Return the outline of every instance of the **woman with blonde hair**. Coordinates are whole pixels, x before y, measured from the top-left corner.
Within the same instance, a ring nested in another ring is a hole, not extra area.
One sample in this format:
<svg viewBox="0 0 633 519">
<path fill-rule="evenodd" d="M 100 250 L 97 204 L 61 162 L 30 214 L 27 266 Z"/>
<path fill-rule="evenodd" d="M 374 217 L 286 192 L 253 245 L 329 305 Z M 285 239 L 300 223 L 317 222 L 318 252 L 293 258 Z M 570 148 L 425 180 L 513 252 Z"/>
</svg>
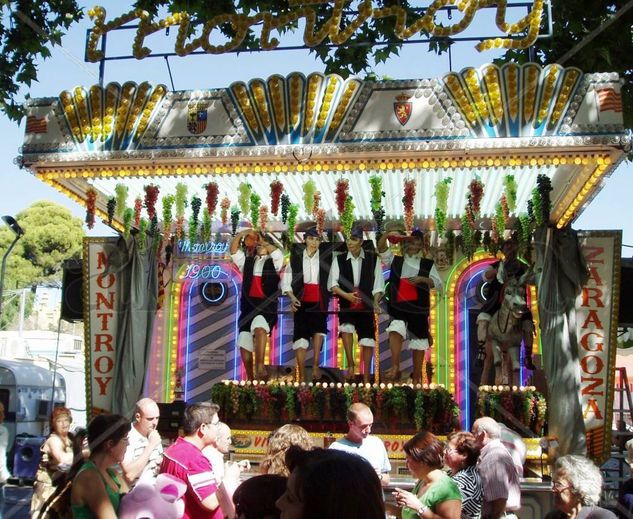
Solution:
<svg viewBox="0 0 633 519">
<path fill-rule="evenodd" d="M 55 407 L 50 416 L 50 434 L 40 449 L 42 454 L 36 476 L 31 504 L 31 514 L 36 513 L 53 493 L 56 487 L 66 482 L 66 476 L 74 460 L 73 435 L 69 431 L 72 420 L 71 411 L 65 407 Z"/>
<path fill-rule="evenodd" d="M 261 464 L 261 470 L 262 474 L 275 474 L 289 477 L 289 471 L 286 465 L 285 458 L 286 452 L 291 445 L 295 445 L 305 450 L 311 450 L 314 446 L 311 438 L 309 434 L 303 427 L 293 424 L 287 424 L 272 432 L 269 438 L 267 450 L 265 457 Z"/>
</svg>

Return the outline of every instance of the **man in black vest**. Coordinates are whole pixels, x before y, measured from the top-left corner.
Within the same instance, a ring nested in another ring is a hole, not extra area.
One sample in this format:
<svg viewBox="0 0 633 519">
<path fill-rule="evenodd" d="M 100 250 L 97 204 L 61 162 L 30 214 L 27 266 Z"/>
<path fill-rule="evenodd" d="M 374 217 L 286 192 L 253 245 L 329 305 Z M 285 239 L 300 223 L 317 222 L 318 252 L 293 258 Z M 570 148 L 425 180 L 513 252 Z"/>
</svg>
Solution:
<svg viewBox="0 0 633 519">
<path fill-rule="evenodd" d="M 300 249 L 291 255 L 282 280 L 282 293 L 290 298 L 291 309 L 294 313 L 294 321 L 293 344 L 300 383 L 305 381 L 305 362 L 307 349 L 311 339 L 313 346 L 313 367 L 312 376 L 316 381 L 321 378 L 319 363 L 321 348 L 327 332 L 327 313 L 329 298 L 329 293 L 327 285 L 332 259 L 331 253 L 325 254 L 319 250 L 321 239 L 316 227 L 312 227 L 304 233 L 305 248 Z"/>
<path fill-rule="evenodd" d="M 413 365 L 413 383 L 417 384 L 422 383 L 423 366 L 425 353 L 433 343 L 429 330 L 430 290 L 434 288 L 441 290 L 442 282 L 432 259 L 427 259 L 420 256 L 424 246 L 423 232 L 414 231 L 411 236 L 402 236 L 399 231 L 392 231 L 382 235 L 377 245 L 382 261 L 390 270 L 388 311 L 392 321 L 387 329 L 392 360 L 392 366 L 385 374 L 385 379 L 399 381 L 401 376 L 400 367 L 400 357 L 403 343 L 409 334 L 408 348 L 412 351 Z M 387 239 L 401 242 L 402 255 L 396 257 L 387 245 Z"/>
<path fill-rule="evenodd" d="M 364 368 L 363 373 L 364 382 L 369 382 L 371 361 L 374 350 L 376 346 L 375 335 L 376 331 L 374 314 L 381 312 L 379 304 L 384 292 L 384 282 L 381 265 L 375 253 L 363 250 L 363 230 L 359 227 L 354 227 L 346 241 L 348 252 L 339 255 L 332 263 L 328 285 L 329 290 L 339 297 L 339 328 L 348 364 L 348 378 L 353 378 L 355 366 L 353 355 L 353 333 L 357 332 L 358 342 L 362 349 L 362 355 Z"/>
<path fill-rule="evenodd" d="M 283 265 L 284 257 L 271 238 L 249 229 L 238 233 L 233 239 L 230 246 L 231 259 L 243 275 L 240 308 L 238 345 L 248 380 L 254 380 L 256 375 L 258 379 L 267 379 L 268 375 L 265 366 L 265 354 L 268 337 L 277 320 L 277 310 L 279 291 L 279 273 Z M 255 242 L 255 255 L 246 255 L 240 247 L 242 240 L 250 234 Z M 255 359 L 255 370 L 253 363 L 253 352 Z"/>
</svg>

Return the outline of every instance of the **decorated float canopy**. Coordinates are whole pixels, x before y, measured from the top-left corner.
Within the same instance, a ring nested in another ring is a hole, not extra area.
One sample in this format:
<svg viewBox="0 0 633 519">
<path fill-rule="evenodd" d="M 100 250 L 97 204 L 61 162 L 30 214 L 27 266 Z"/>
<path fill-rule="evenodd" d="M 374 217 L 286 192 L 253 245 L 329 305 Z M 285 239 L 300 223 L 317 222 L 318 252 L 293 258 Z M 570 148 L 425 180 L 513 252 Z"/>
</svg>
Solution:
<svg viewBox="0 0 633 519">
<path fill-rule="evenodd" d="M 22 161 L 38 178 L 79 202 L 89 204 L 103 220 L 108 220 L 108 203 L 113 227 L 124 227 L 123 207 L 115 208 L 117 184 L 126 185 L 128 200 L 145 199 L 148 185 L 159 187 L 152 192 L 160 208 L 161 199 L 183 193 L 204 199 L 206 186 L 215 181 L 223 215 L 212 214 L 213 232 L 227 230 L 227 205 L 236 206 L 242 197 L 255 193 L 267 205 L 272 181 L 279 180 L 290 201 L 298 205 L 297 221 L 315 219 L 302 202 L 308 185 L 320 194 L 318 206 L 325 221 L 337 221 L 337 188 L 341 180 L 346 180 L 357 220 L 373 219 L 371 177 L 385 194 L 381 203 L 387 220 L 404 218 L 403 185 L 413 179 L 416 186 L 411 217 L 420 228 L 439 229 L 458 229 L 467 209 L 472 180 L 479 180 L 485 188 L 477 216 L 480 229 L 489 229 L 502 208 L 507 219 L 528 212 L 539 174 L 552 183 L 550 221 L 560 228 L 574 221 L 630 147 L 630 137 L 623 127 L 620 77 L 614 73 L 586 74 L 572 67 L 506 64 L 469 68 L 434 79 L 371 81 L 314 73 L 307 76 L 300 73 L 234 83 L 226 88 L 171 92 L 163 85 L 113 83 L 62 91 L 57 97 L 30 100 Z M 272 207 L 264 223 L 272 230 L 285 230 L 280 213 Z M 183 217 L 189 221 L 196 204 L 188 204 Z"/>
</svg>

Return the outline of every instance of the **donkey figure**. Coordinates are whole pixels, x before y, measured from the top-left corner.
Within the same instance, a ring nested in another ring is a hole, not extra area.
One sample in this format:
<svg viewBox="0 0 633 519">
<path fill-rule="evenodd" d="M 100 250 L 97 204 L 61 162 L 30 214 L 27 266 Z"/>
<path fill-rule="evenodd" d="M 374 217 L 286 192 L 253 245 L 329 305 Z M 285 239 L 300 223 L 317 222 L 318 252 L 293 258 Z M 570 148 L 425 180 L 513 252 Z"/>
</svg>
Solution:
<svg viewBox="0 0 633 519">
<path fill-rule="evenodd" d="M 519 278 L 508 279 L 504 286 L 503 298 L 500 309 L 490 318 L 486 348 L 487 352 L 482 373 L 482 383 L 488 383 L 490 372 L 494 364 L 496 385 L 519 385 L 520 357 L 520 349 L 524 334 L 524 317 L 529 310 L 526 301 L 526 291 L 525 287 L 532 274 L 531 268 Z M 533 366 L 529 358 L 529 367 Z"/>
</svg>

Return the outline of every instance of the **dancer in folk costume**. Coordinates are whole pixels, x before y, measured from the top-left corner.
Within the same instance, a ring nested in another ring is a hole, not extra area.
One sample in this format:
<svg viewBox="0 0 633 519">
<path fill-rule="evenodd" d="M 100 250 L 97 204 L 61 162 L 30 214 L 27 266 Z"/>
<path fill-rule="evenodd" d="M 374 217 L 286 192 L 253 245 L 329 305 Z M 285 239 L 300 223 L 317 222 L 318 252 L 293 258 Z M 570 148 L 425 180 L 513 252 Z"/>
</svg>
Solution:
<svg viewBox="0 0 633 519">
<path fill-rule="evenodd" d="M 316 227 L 311 227 L 304 234 L 305 247 L 297 247 L 290 257 L 290 261 L 285 271 L 282 282 L 282 293 L 289 297 L 291 309 L 294 314 L 293 348 L 295 355 L 299 382 L 305 381 L 305 361 L 308 346 L 311 340 L 313 348 L 313 361 L 312 378 L 318 381 L 321 377 L 319 366 L 320 353 L 327 331 L 327 325 L 329 294 L 327 284 L 332 262 L 332 255 L 331 250 L 320 250 L 321 238 Z"/>
<path fill-rule="evenodd" d="M 240 308 L 238 345 L 248 380 L 267 379 L 268 375 L 265 366 L 265 353 L 269 335 L 277 321 L 277 309 L 279 293 L 280 272 L 284 259 L 283 254 L 272 238 L 249 229 L 238 233 L 233 239 L 230 246 L 231 259 L 243 275 Z M 249 241 L 253 240 L 253 247 L 244 247 L 248 249 L 254 248 L 254 254 L 246 254 L 241 247 L 242 241 L 247 241 L 247 236 Z"/>
<path fill-rule="evenodd" d="M 413 383 L 422 383 L 423 366 L 425 353 L 430 347 L 433 341 L 429 330 L 430 296 L 430 289 L 442 290 L 442 282 L 432 259 L 428 259 L 421 256 L 424 246 L 424 237 L 421 231 L 414 231 L 411 236 L 404 236 L 398 231 L 392 231 L 381 236 L 377 246 L 382 262 L 390 269 L 388 310 L 391 320 L 388 330 L 392 362 L 392 366 L 385 374 L 385 379 L 399 381 L 401 376 L 400 367 L 400 358 L 403 344 L 409 335 L 408 348 L 412 351 L 413 365 Z M 400 242 L 402 254 L 397 257 L 387 245 L 387 239 Z"/>
<path fill-rule="evenodd" d="M 339 313 L 339 328 L 349 368 L 347 378 L 353 378 L 355 365 L 352 352 L 353 346 L 353 333 L 357 334 L 358 342 L 362 349 L 363 368 L 363 378 L 365 382 L 369 382 L 371 361 L 376 343 L 375 339 L 376 329 L 374 314 L 381 312 L 379 304 L 384 292 L 384 282 L 381 265 L 375 252 L 371 252 L 363 249 L 363 232 L 361 227 L 354 227 L 346 241 L 348 252 L 341 254 L 333 261 L 328 286 L 331 291 L 339 297 L 340 306 Z"/>
</svg>

